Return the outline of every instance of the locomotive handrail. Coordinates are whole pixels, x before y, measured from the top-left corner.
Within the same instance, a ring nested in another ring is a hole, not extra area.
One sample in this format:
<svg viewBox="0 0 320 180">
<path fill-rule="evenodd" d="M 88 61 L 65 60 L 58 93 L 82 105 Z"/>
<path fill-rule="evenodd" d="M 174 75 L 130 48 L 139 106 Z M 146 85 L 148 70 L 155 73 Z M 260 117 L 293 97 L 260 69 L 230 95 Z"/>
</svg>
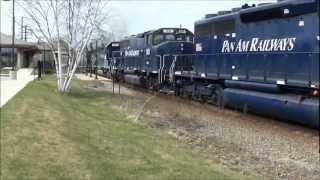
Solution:
<svg viewBox="0 0 320 180">
<path fill-rule="evenodd" d="M 163 73 L 163 72 L 165 65 L 165 61 L 166 57 L 173 56 L 169 54 L 165 54 L 165 56 L 164 54 L 162 59 L 163 63 L 161 69 L 161 79 L 160 83 L 162 83 L 164 78 Z"/>
<path fill-rule="evenodd" d="M 175 71 L 174 73 L 175 64 L 177 59 L 177 56 L 174 56 L 174 59 L 171 65 L 169 72 L 170 82 L 173 82 L 174 80 L 174 75 Z"/>
<path fill-rule="evenodd" d="M 161 67 L 162 63 L 161 59 L 162 59 L 161 55 L 156 55 L 156 57 L 159 57 L 159 66 L 158 79 L 160 85 L 161 81 L 161 74 L 160 76 L 161 72 Z"/>
</svg>

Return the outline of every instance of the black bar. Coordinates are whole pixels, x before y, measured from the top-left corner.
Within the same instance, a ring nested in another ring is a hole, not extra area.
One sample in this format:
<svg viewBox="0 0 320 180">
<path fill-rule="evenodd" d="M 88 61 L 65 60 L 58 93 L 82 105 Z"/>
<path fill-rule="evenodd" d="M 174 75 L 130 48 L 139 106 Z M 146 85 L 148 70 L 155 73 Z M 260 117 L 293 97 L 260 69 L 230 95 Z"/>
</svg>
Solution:
<svg viewBox="0 0 320 180">
<path fill-rule="evenodd" d="M 12 62 L 12 70 L 16 69 L 15 68 L 15 61 L 14 52 L 15 36 L 15 0 L 13 0 L 12 3 L 13 10 L 13 14 L 12 14 L 13 16 L 12 21 L 13 25 L 12 30 L 12 50 L 11 54 Z"/>
<path fill-rule="evenodd" d="M 311 76 L 312 72 L 313 62 L 314 60 L 312 54 L 310 54 L 308 55 L 310 59 L 309 58 L 310 62 L 309 69 L 308 73 L 309 71 L 308 75 L 308 79 L 309 81 L 308 82 L 309 88 L 312 84 L 312 74 Z"/>
<path fill-rule="evenodd" d="M 95 68 L 95 79 L 98 79 L 97 75 L 98 67 L 98 40 L 96 40 L 96 52 L 95 56 L 96 54 Z"/>
<path fill-rule="evenodd" d="M 267 70 L 268 64 L 267 66 L 266 56 L 268 55 L 264 54 L 264 60 L 263 58 L 265 64 L 266 63 L 265 67 L 264 65 L 264 82 L 268 81 L 267 80 Z"/>
<path fill-rule="evenodd" d="M 24 40 L 27 41 L 27 27 L 29 26 L 25 25 L 25 27 L 24 31 L 25 29 L 24 33 L 25 35 L 24 36 Z"/>
<path fill-rule="evenodd" d="M 21 40 L 25 39 L 23 37 L 24 34 L 22 33 L 24 33 L 23 28 L 24 28 L 23 21 L 23 17 L 21 17 Z"/>
<path fill-rule="evenodd" d="M 288 81 L 288 68 L 287 67 L 289 66 L 285 66 L 284 76 L 285 80 L 285 85 L 287 85 Z M 288 64 L 288 56 L 289 58 L 288 54 L 285 54 L 285 64 Z"/>
<path fill-rule="evenodd" d="M 247 65 L 245 69 L 246 71 L 246 80 L 249 80 L 249 69 L 248 65 Z M 249 55 L 246 55 L 246 64 L 249 64 L 248 62 L 249 60 Z"/>
</svg>

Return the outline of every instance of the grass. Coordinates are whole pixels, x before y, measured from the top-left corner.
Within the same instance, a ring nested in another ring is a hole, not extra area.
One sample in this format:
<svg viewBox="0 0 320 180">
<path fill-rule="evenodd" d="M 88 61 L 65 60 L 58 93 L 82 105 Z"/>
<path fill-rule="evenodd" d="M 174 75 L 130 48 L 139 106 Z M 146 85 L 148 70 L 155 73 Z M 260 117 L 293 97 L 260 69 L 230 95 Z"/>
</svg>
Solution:
<svg viewBox="0 0 320 180">
<path fill-rule="evenodd" d="M 1 180 L 14 179 L 22 180 L 27 179 L 55 179 L 59 180 L 70 179 L 78 180 L 83 179 L 119 180 L 126 179 L 144 179 L 148 180 L 177 179 L 185 180 L 190 179 L 248 179 L 225 167 L 217 164 L 192 150 L 192 146 L 185 144 L 178 144 L 174 138 L 165 133 L 161 129 L 147 128 L 131 121 L 126 113 L 113 108 L 114 102 L 119 100 L 119 96 L 115 96 L 107 92 L 89 92 L 83 89 L 84 81 L 74 81 L 71 96 L 61 96 L 55 92 L 55 82 L 53 76 L 41 81 L 35 81 L 31 83 L 1 109 Z"/>
</svg>

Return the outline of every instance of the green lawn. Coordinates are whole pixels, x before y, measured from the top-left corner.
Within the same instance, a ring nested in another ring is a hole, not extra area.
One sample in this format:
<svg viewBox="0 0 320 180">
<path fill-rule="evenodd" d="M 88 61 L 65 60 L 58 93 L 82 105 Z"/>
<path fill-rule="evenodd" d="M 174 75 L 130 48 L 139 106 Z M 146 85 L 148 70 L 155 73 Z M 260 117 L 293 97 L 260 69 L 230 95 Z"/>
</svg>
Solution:
<svg viewBox="0 0 320 180">
<path fill-rule="evenodd" d="M 99 179 L 104 180 L 137 179 L 146 180 L 179 179 L 183 180 L 190 179 L 248 179 L 228 169 L 215 163 L 201 154 L 194 151 L 190 145 L 180 143 L 178 148 L 175 139 L 160 129 L 146 128 L 130 120 L 125 112 L 120 112 L 112 108 L 112 103 L 120 98 L 107 92 L 89 92 L 81 88 L 85 82 L 79 81 L 74 81 L 71 96 L 61 96 L 55 92 L 55 82 L 52 76 L 43 81 L 35 81 L 31 83 L 6 105 L 1 110 L 1 180 L 14 179 L 20 180 L 29 179 L 55 179 L 59 180 L 70 179 L 78 180 L 83 179 Z"/>
</svg>

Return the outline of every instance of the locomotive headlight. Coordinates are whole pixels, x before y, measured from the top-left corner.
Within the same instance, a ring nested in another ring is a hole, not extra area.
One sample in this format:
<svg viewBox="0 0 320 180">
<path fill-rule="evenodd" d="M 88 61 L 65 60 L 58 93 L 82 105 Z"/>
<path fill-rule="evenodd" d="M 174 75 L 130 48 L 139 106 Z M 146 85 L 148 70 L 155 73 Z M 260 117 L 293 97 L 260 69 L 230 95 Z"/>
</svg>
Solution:
<svg viewBox="0 0 320 180">
<path fill-rule="evenodd" d="M 174 30 L 172 29 L 163 29 L 163 33 L 174 33 Z"/>
<path fill-rule="evenodd" d="M 150 55 L 150 49 L 146 49 L 146 55 Z"/>
<path fill-rule="evenodd" d="M 120 46 L 119 43 L 112 43 L 112 45 L 110 46 L 115 47 L 119 47 Z"/>
<path fill-rule="evenodd" d="M 290 12 L 290 10 L 288 9 L 284 9 L 283 12 L 285 15 L 289 14 Z"/>
</svg>

